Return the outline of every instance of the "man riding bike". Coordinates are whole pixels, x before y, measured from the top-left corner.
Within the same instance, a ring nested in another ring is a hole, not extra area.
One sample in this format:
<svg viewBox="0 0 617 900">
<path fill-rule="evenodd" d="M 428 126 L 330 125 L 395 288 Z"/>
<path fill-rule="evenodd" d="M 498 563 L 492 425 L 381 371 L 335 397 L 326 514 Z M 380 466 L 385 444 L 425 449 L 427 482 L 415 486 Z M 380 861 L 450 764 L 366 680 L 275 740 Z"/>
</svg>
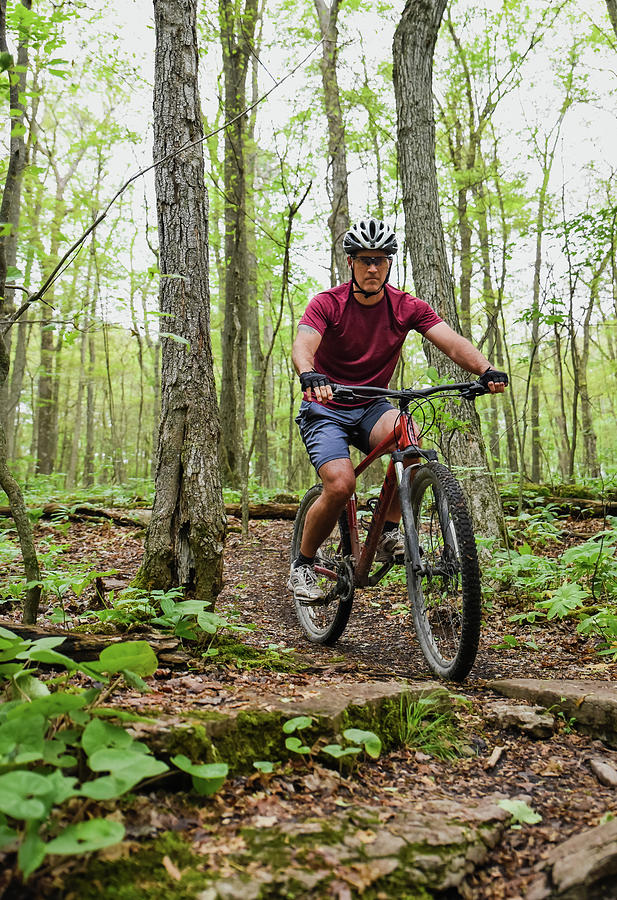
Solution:
<svg viewBox="0 0 617 900">
<path fill-rule="evenodd" d="M 311 460 L 323 484 L 323 491 L 307 514 L 299 556 L 293 561 L 287 586 L 298 600 L 316 604 L 324 597 L 313 568 L 319 546 L 331 532 L 356 486 L 349 450 L 350 443 L 366 454 L 391 432 L 399 413 L 386 399 L 349 403 L 334 402 L 331 383 L 360 384 L 387 388 L 393 374 L 408 331 L 417 330 L 464 370 L 473 373 L 493 393 L 502 392 L 509 382 L 506 373 L 495 370 L 486 358 L 466 339 L 451 329 L 427 303 L 388 284 L 394 254 L 399 250 L 396 237 L 389 225 L 370 217 L 355 223 L 344 236 L 343 244 L 352 280 L 316 295 L 307 306 L 299 324 L 291 355 L 304 392 L 297 422 Z M 400 506 L 395 494 L 377 550 L 377 562 L 404 555 L 404 542 L 399 530 Z"/>
</svg>

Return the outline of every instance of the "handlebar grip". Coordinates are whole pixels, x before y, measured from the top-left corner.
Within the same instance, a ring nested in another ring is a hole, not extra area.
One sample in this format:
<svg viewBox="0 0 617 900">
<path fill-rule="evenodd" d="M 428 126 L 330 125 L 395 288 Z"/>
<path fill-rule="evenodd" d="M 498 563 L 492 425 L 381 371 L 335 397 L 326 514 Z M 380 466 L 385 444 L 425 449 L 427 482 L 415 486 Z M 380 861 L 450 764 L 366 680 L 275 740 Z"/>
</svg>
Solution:
<svg viewBox="0 0 617 900">
<path fill-rule="evenodd" d="M 334 384 L 332 385 L 333 391 L 333 399 L 342 402 L 352 402 L 357 398 L 352 388 L 342 385 Z"/>
</svg>

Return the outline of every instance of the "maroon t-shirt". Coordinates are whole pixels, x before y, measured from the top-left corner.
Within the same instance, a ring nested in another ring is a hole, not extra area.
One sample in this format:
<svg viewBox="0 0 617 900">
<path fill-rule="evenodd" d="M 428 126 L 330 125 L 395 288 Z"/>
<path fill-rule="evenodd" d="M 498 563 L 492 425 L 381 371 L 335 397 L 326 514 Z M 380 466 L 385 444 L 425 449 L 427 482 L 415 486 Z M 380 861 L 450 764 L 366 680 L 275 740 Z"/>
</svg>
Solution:
<svg viewBox="0 0 617 900">
<path fill-rule="evenodd" d="M 426 302 L 387 284 L 383 298 L 374 306 L 366 306 L 358 302 L 353 295 L 352 283 L 349 282 L 316 295 L 309 303 L 299 323 L 310 326 L 323 336 L 314 358 L 315 370 L 337 383 L 387 387 L 395 369 L 406 336 L 411 329 L 423 334 L 442 320 Z"/>
</svg>

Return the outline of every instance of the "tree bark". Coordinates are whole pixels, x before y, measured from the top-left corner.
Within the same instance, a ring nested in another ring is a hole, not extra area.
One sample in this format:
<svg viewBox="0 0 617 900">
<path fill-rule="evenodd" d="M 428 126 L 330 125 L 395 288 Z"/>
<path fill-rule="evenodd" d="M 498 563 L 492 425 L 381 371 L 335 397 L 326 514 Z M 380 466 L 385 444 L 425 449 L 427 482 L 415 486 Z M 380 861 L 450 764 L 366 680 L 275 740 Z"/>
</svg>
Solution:
<svg viewBox="0 0 617 900">
<path fill-rule="evenodd" d="M 617 0 L 606 0 L 607 9 L 612 26 L 617 38 Z"/>
<path fill-rule="evenodd" d="M 164 591 L 177 584 L 185 586 L 196 598 L 213 604 L 222 584 L 222 557 L 225 521 L 217 453 L 219 429 L 210 334 L 210 307 L 208 269 L 207 198 L 204 182 L 203 131 L 197 76 L 196 0 L 154 0 L 156 38 L 154 104 L 154 154 L 157 161 L 188 143 L 198 142 L 157 167 L 155 182 L 159 230 L 161 276 L 159 294 L 160 309 L 164 315 L 165 327 L 175 338 L 163 338 L 159 446 L 152 519 L 146 536 L 145 556 L 136 582 Z"/>
<path fill-rule="evenodd" d="M 246 222 L 247 169 L 246 148 L 247 115 L 241 115 L 246 107 L 246 81 L 257 16 L 257 0 L 246 0 L 242 14 L 236 14 L 235 5 L 225 0 L 219 0 L 219 16 L 225 87 L 225 116 L 227 120 L 236 120 L 225 129 L 225 151 L 224 174 L 225 196 L 225 254 L 226 264 L 224 281 L 225 309 L 222 339 L 222 367 L 220 400 L 221 430 L 221 468 L 224 482 L 236 487 L 240 485 L 243 451 L 247 360 L 248 298 L 249 265 Z"/>
<path fill-rule="evenodd" d="M 22 616 L 24 623 L 33 624 L 36 620 L 41 593 L 39 566 L 30 523 L 21 490 L 7 465 L 7 445 L 3 417 L 0 417 L 0 486 L 7 495 L 19 538 L 27 581 L 31 586 L 27 589 Z M 21 156 L 22 148 L 11 140 L 10 154 L 0 208 L 0 222 L 15 222 L 10 218 L 19 209 L 21 196 L 21 177 L 16 177 L 21 164 L 23 171 L 23 160 L 12 158 Z M 7 264 L 7 234 L 4 229 L 0 229 L 0 319 L 5 311 Z M 9 370 L 9 357 L 4 337 L 0 333 L 0 390 L 5 385 Z M 6 37 L 6 0 L 0 0 L 0 51 L 8 52 Z M 14 93 L 15 84 L 9 72 L 9 97 L 12 109 L 14 103 L 19 103 L 19 98 Z M 21 113 L 16 119 L 23 120 L 24 108 L 20 105 Z M 12 129 L 15 124 L 15 118 L 10 118 Z M 28 7 L 29 3 L 25 2 L 24 6 Z"/>
<path fill-rule="evenodd" d="M 322 0 L 314 0 L 317 12 L 323 44 L 321 67 L 325 110 L 328 126 L 328 171 L 326 184 L 331 204 L 331 211 L 328 221 L 332 240 L 331 261 L 331 285 L 347 281 L 349 277 L 346 257 L 342 245 L 343 237 L 349 226 L 348 177 L 346 155 L 345 130 L 340 102 L 340 94 L 337 75 L 338 34 L 337 29 L 337 19 L 341 0 L 333 0 L 329 6 Z"/>
<path fill-rule="evenodd" d="M 416 289 L 454 329 L 459 330 L 452 279 L 448 263 L 440 211 L 435 156 L 435 133 L 432 90 L 433 54 L 439 28 L 447 0 L 408 0 L 394 38 L 394 83 L 397 109 L 399 161 L 407 242 L 410 252 Z M 473 490 L 469 490 L 469 479 L 465 478 L 472 515 L 479 533 L 496 536 L 504 532 L 503 514 L 495 482 L 489 471 L 478 416 L 472 404 L 463 403 L 461 411 L 468 424 L 465 431 L 454 431 L 449 444 L 450 462 L 464 471 L 473 471 Z M 431 365 L 455 380 L 459 380 L 460 371 L 430 345 L 426 345 L 425 351 Z"/>
</svg>

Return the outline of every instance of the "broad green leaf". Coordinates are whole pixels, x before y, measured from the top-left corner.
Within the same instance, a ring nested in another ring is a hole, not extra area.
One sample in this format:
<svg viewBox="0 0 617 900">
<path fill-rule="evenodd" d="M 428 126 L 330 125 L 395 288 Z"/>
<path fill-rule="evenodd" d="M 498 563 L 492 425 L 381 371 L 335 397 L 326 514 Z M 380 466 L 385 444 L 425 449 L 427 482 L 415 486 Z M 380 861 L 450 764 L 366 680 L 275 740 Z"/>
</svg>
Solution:
<svg viewBox="0 0 617 900">
<path fill-rule="evenodd" d="M 8 51 L 4 51 L 0 53 L 0 72 L 4 72 L 10 68 L 14 65 L 14 61 L 12 56 Z"/>
<path fill-rule="evenodd" d="M 23 716 L 42 715 L 46 718 L 50 719 L 68 712 L 77 711 L 87 704 L 91 696 L 91 692 L 82 692 L 78 694 L 70 694 L 62 691 L 58 691 L 49 695 L 36 698 L 25 707 L 24 704 L 20 704 L 10 710 L 7 718 L 12 719 Z"/>
<path fill-rule="evenodd" d="M 293 752 L 296 752 L 302 754 L 310 754 L 310 749 L 307 745 L 303 745 L 301 740 L 296 737 L 288 737 L 285 741 L 286 748 Z"/>
<path fill-rule="evenodd" d="M 338 744 L 327 745 L 322 748 L 323 751 L 336 759 L 351 755 L 356 755 L 361 752 L 362 747 L 354 746 L 344 748 Z"/>
<path fill-rule="evenodd" d="M 48 665 L 63 665 L 67 670 L 71 671 L 78 668 L 78 664 L 69 657 L 54 650 L 50 649 L 33 649 L 26 654 L 20 654 L 18 658 L 26 658 L 35 662 L 41 662 Z"/>
<path fill-rule="evenodd" d="M 133 788 L 139 781 L 129 776 L 124 778 L 113 775 L 102 776 L 82 784 L 80 794 L 95 800 L 106 800 L 115 799 Z"/>
<path fill-rule="evenodd" d="M 27 715 L 19 718 L 9 719 L 0 725 L 0 763 L 22 764 L 43 758 L 45 739 L 46 719 L 41 715 Z"/>
<path fill-rule="evenodd" d="M 272 773 L 277 763 L 269 761 L 258 760 L 253 762 L 253 767 L 264 774 L 268 774 Z"/>
<path fill-rule="evenodd" d="M 127 669 L 141 676 L 148 676 L 154 673 L 158 667 L 158 663 L 155 653 L 147 642 L 142 640 L 133 642 L 119 643 L 107 647 L 101 652 L 98 663 L 92 664 L 96 668 L 111 674 L 117 673 Z"/>
<path fill-rule="evenodd" d="M 172 757 L 171 761 L 176 767 L 192 776 L 193 786 L 197 793 L 205 796 L 209 796 L 213 794 L 222 786 L 229 771 L 229 766 L 225 763 L 194 764 L 183 754 Z"/>
<path fill-rule="evenodd" d="M 132 779 L 134 785 L 143 779 L 159 775 L 168 770 L 168 765 L 148 754 L 144 746 L 144 752 L 135 751 L 142 745 L 134 743 L 130 749 L 103 749 L 97 751 L 90 756 L 88 762 L 93 772 L 108 771 L 113 775 L 125 781 Z"/>
<path fill-rule="evenodd" d="M 46 845 L 37 833 L 41 823 L 37 822 L 29 823 L 26 834 L 19 847 L 17 859 L 19 868 L 23 874 L 25 880 L 42 864 L 46 851 Z"/>
<path fill-rule="evenodd" d="M 125 828 L 121 823 L 106 819 L 99 818 L 71 825 L 64 829 L 58 837 L 48 842 L 46 846 L 46 854 L 78 854 L 95 851 L 119 842 L 124 838 Z"/>
<path fill-rule="evenodd" d="M 49 696 L 50 692 L 48 687 L 44 683 L 27 671 L 23 671 L 14 676 L 13 681 L 13 694 L 16 699 L 27 699 L 32 700 Z"/>
<path fill-rule="evenodd" d="M 49 792 L 50 788 L 46 777 L 37 773 L 18 770 L 0 775 L 0 811 L 13 818 L 20 819 L 42 819 L 47 813 L 47 805 L 39 798 L 46 797 Z"/>
<path fill-rule="evenodd" d="M 537 813 L 523 801 L 519 800 L 502 799 L 497 801 L 497 805 L 512 815 L 511 824 L 535 824 L 542 821 L 542 816 Z"/>
<path fill-rule="evenodd" d="M 125 729 L 99 719 L 93 719 L 88 724 L 84 730 L 81 740 L 81 744 L 86 754 L 90 756 L 99 749 L 112 747 L 117 748 L 127 748 L 133 743 L 133 739 Z"/>
<path fill-rule="evenodd" d="M 380 738 L 373 732 L 354 728 L 350 728 L 343 731 L 343 736 L 348 740 L 354 743 L 360 744 L 364 747 L 365 751 L 371 758 L 376 759 L 380 756 L 382 745 Z"/>
<path fill-rule="evenodd" d="M 297 716 L 287 721 L 283 724 L 282 729 L 285 734 L 291 734 L 297 730 L 301 730 L 310 726 L 313 722 L 313 718 L 308 716 Z"/>
</svg>

